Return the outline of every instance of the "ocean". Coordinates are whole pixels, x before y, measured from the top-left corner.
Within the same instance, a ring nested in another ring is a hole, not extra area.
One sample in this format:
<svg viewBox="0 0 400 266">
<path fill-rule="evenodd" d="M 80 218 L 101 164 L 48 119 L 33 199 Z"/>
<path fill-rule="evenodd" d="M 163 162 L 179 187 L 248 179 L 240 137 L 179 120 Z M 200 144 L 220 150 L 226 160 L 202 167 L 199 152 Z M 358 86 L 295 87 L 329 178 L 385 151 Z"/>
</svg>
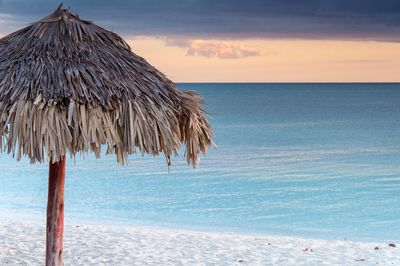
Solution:
<svg viewBox="0 0 400 266">
<path fill-rule="evenodd" d="M 204 84 L 178 84 L 179 89 L 197 91 L 205 98 L 207 111 L 215 132 L 215 140 L 218 146 L 203 157 L 197 169 L 187 166 L 182 151 L 179 157 L 173 159 L 173 164 L 169 169 L 163 156 L 156 157 L 136 155 L 130 156 L 128 166 L 118 165 L 114 156 L 104 156 L 97 161 L 93 155 L 79 156 L 74 160 L 67 161 L 67 170 L 65 202 L 66 220 L 102 222 L 242 233 L 296 236 L 315 238 L 383 241 L 400 240 L 400 84 Z M 10 219 L 13 214 L 22 219 L 29 217 L 45 218 L 48 165 L 30 165 L 27 159 L 17 163 L 11 155 L 0 154 L 0 218 Z"/>
</svg>

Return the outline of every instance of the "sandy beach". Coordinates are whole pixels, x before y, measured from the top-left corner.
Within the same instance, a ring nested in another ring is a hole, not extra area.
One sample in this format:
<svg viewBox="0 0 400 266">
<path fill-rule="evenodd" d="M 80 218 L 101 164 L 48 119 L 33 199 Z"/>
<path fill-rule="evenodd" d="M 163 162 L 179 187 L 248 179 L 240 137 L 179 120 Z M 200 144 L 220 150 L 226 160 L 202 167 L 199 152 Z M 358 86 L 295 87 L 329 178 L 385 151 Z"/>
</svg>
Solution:
<svg viewBox="0 0 400 266">
<path fill-rule="evenodd" d="M 400 265 L 400 247 L 391 247 L 386 243 L 319 240 L 272 236 L 264 236 L 228 234 L 159 228 L 85 224 L 66 224 L 65 233 L 65 265 Z M 44 225 L 36 222 L 5 222 L 0 222 L 0 265 L 42 265 L 44 256 Z"/>
</svg>

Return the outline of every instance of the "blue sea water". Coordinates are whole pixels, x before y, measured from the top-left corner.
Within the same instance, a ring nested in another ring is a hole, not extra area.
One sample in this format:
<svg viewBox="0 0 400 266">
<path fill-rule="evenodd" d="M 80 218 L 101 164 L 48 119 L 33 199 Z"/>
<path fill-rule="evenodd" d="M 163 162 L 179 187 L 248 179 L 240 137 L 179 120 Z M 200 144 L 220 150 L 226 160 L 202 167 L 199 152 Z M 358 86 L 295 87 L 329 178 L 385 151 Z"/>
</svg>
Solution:
<svg viewBox="0 0 400 266">
<path fill-rule="evenodd" d="M 195 90 L 205 98 L 210 120 L 215 130 L 215 138 L 218 148 L 212 149 L 195 170 L 187 166 L 183 157 L 175 158 L 173 165 L 169 170 L 164 158 L 134 155 L 127 166 L 117 165 L 114 156 L 107 156 L 97 161 L 91 155 L 68 162 L 66 185 L 66 217 L 81 220 L 91 220 L 123 223 L 250 233 L 284 235 L 333 239 L 376 240 L 383 241 L 400 240 L 400 84 L 178 84 L 181 90 Z M 0 209 L 5 213 L 20 213 L 44 218 L 47 192 L 47 165 L 31 165 L 25 160 L 18 163 L 9 155 L 0 154 Z"/>
</svg>

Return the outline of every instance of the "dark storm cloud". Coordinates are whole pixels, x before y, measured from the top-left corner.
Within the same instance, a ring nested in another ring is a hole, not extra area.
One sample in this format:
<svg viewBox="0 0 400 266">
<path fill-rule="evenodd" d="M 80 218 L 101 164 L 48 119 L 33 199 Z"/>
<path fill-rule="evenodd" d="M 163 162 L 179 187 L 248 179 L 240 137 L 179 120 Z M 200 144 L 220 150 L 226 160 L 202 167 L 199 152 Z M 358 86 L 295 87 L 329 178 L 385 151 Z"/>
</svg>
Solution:
<svg viewBox="0 0 400 266">
<path fill-rule="evenodd" d="M 241 0 L 136 0 L 86 1 L 70 0 L 64 2 L 64 6 L 71 6 L 72 10 L 77 12 L 84 18 L 91 19 L 108 28 L 126 35 L 146 35 L 195 37 L 208 38 L 260 38 L 271 37 L 282 38 L 323 39 L 327 38 L 342 39 L 364 39 L 394 41 L 400 41 L 400 0 Z M 60 1 L 40 0 L 35 1 L 27 0 L 0 0 L 0 31 L 10 30 L 46 15 L 58 5 Z"/>
</svg>

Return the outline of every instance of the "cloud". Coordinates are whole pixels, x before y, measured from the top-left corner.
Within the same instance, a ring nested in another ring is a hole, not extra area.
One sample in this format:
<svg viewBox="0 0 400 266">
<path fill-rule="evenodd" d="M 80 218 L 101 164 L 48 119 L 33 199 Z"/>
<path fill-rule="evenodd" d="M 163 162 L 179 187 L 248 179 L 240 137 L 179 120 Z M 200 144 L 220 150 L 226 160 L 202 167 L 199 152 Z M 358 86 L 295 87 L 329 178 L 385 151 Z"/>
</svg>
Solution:
<svg viewBox="0 0 400 266">
<path fill-rule="evenodd" d="M 230 59 L 245 58 L 247 57 L 262 56 L 266 55 L 266 51 L 263 49 L 254 49 L 246 47 L 244 45 L 226 41 L 201 40 L 199 39 L 195 40 L 175 39 L 167 39 L 166 44 L 170 46 L 176 46 L 181 47 L 186 49 L 187 55 L 195 56 L 199 56 L 211 58 Z"/>
<path fill-rule="evenodd" d="M 400 41 L 400 0 L 394 0 L 266 0 L 168 0 L 115 0 L 111 1 L 101 0 L 64 0 L 65 6 L 69 6 L 83 17 L 97 22 L 101 25 L 120 33 L 131 36 L 137 35 L 186 37 L 193 39 L 204 38 L 208 39 L 259 38 L 281 38 L 379 40 Z M 0 31 L 10 28 L 14 29 L 45 16 L 59 5 L 59 0 L 0 0 L 0 11 L 13 16 L 0 24 Z"/>
<path fill-rule="evenodd" d="M 0 12 L 0 35 L 1 35 L 8 30 L 9 30 L 15 26 L 14 19 L 14 17 L 8 14 L 5 14 Z"/>
</svg>

